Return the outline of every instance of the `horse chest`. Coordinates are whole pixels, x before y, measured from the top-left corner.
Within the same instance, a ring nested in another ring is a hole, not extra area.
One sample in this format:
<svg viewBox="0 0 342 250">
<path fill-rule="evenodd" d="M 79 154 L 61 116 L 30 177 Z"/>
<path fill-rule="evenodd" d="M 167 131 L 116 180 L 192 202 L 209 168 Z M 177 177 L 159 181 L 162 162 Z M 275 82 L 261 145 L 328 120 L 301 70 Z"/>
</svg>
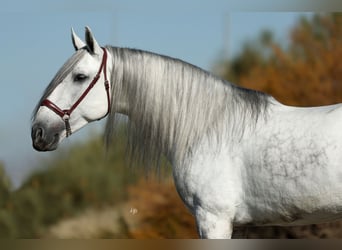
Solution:
<svg viewBox="0 0 342 250">
<path fill-rule="evenodd" d="M 196 151 L 196 154 L 189 160 L 187 166 L 174 167 L 174 178 L 177 189 L 181 197 L 190 210 L 194 213 L 197 207 L 205 207 L 206 210 L 218 211 L 231 210 L 235 208 L 241 199 L 241 181 L 240 177 L 241 157 L 233 156 L 225 150 L 218 152 L 213 151 L 204 144 Z"/>
</svg>

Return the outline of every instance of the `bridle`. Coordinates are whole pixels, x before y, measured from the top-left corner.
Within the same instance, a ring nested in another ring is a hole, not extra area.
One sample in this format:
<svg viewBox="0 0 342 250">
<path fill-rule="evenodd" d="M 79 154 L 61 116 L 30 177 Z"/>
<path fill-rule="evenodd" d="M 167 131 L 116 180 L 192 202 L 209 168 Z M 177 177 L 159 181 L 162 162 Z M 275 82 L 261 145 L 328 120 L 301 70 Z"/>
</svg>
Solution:
<svg viewBox="0 0 342 250">
<path fill-rule="evenodd" d="M 41 106 L 45 106 L 61 117 L 65 124 L 66 132 L 66 137 L 70 136 L 72 133 L 69 121 L 70 117 L 72 113 L 87 95 L 89 92 L 99 80 L 101 73 L 103 70 L 104 78 L 104 84 L 107 96 L 107 101 L 108 105 L 107 112 L 101 119 L 108 115 L 110 111 L 110 94 L 109 92 L 110 86 L 109 82 L 107 78 L 107 52 L 105 48 L 102 48 L 103 52 L 102 62 L 99 69 L 97 73 L 89 85 L 84 91 L 82 94 L 74 103 L 69 109 L 63 109 L 65 110 L 60 109 L 57 105 L 50 101 L 51 100 L 46 99 L 42 101 Z"/>
</svg>

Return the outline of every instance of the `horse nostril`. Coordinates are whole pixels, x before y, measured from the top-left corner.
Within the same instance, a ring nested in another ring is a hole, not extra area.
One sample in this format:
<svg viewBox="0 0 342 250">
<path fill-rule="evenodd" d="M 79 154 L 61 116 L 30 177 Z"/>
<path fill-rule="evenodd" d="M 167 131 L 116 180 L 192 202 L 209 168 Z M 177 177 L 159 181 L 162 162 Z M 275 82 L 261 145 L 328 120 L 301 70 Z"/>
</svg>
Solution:
<svg viewBox="0 0 342 250">
<path fill-rule="evenodd" d="M 43 136 L 43 129 L 41 128 L 37 128 L 36 133 L 36 138 L 42 138 Z"/>
<path fill-rule="evenodd" d="M 40 139 L 44 136 L 44 132 L 43 128 L 35 126 L 35 127 L 32 128 L 32 138 L 35 139 Z"/>
</svg>

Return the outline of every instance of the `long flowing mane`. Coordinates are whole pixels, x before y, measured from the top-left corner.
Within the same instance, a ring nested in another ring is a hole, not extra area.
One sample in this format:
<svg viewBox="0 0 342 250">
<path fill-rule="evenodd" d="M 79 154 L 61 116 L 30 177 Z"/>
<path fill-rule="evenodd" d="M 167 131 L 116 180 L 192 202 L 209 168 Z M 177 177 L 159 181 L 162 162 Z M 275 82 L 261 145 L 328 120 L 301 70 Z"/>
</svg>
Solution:
<svg viewBox="0 0 342 250">
<path fill-rule="evenodd" d="M 238 87 L 220 79 L 197 67 L 177 59 L 139 50 L 106 46 L 113 59 L 113 71 L 111 75 L 112 95 L 112 111 L 116 110 L 116 102 L 123 93 L 129 98 L 130 121 L 128 130 L 129 144 L 129 153 L 135 158 L 143 162 L 145 166 L 159 166 L 162 154 L 168 155 L 172 151 L 177 161 L 183 161 L 185 157 L 204 136 L 220 141 L 222 137 L 222 131 L 236 137 L 243 134 L 247 127 L 253 127 L 261 115 L 265 115 L 269 102 L 269 96 L 263 93 Z M 117 115 L 113 112 L 109 114 L 106 126 L 105 134 L 107 142 L 111 141 Z"/>
</svg>

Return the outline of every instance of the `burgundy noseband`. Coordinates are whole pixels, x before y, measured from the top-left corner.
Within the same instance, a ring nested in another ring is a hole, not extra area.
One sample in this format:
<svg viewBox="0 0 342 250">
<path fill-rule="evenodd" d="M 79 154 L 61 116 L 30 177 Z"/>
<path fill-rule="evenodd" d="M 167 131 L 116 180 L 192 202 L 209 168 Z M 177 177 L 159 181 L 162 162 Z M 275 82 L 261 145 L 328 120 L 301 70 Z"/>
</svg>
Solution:
<svg viewBox="0 0 342 250">
<path fill-rule="evenodd" d="M 105 48 L 102 48 L 103 52 L 103 55 L 102 62 L 99 69 L 97 73 L 87 88 L 71 107 L 72 108 L 61 110 L 57 105 L 50 101 L 51 100 L 46 99 L 42 101 L 41 106 L 45 106 L 62 118 L 65 123 L 66 133 L 66 137 L 70 136 L 72 133 L 69 121 L 71 114 L 87 95 L 91 89 L 92 89 L 99 79 L 102 71 L 103 71 L 104 77 L 104 84 L 107 96 L 107 100 L 108 106 L 107 112 L 104 117 L 107 116 L 110 111 L 110 95 L 109 90 L 110 86 L 109 82 L 107 78 L 107 65 L 107 52 Z"/>
</svg>

